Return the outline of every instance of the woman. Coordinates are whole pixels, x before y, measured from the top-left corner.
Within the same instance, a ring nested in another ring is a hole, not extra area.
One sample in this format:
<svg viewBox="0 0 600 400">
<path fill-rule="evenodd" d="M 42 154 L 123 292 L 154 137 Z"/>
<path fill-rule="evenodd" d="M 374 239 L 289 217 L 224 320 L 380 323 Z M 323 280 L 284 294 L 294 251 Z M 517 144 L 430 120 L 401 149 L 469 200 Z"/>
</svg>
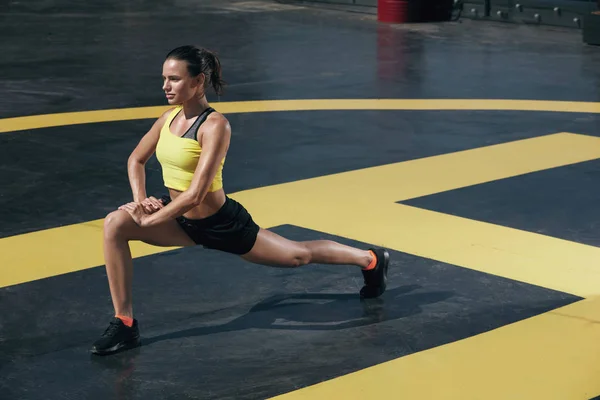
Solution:
<svg viewBox="0 0 600 400">
<path fill-rule="evenodd" d="M 128 241 L 139 240 L 155 246 L 201 246 L 239 255 L 247 261 L 258 264 L 283 267 L 297 267 L 311 263 L 357 265 L 361 268 L 365 284 L 359 293 L 362 298 L 379 297 L 386 289 L 389 254 L 385 249 L 360 250 L 330 241 L 322 240 L 302 242 L 291 241 L 258 226 L 244 207 L 226 195 L 223 189 L 222 170 L 231 138 L 231 128 L 226 118 L 209 106 L 205 93 L 210 85 L 218 95 L 222 92 L 221 66 L 217 57 L 209 51 L 191 46 L 183 46 L 170 51 L 163 65 L 163 87 L 168 103 L 176 106 L 163 114 L 140 141 L 128 159 L 128 173 L 134 200 L 106 216 L 104 224 L 104 255 L 110 290 L 115 312 L 115 317 L 100 339 L 93 344 L 92 353 L 107 354 L 140 345 L 138 323 L 133 317 L 131 291 L 133 265 Z M 163 170 L 163 180 L 170 193 L 159 200 L 146 195 L 144 165 L 155 151 Z"/>
</svg>

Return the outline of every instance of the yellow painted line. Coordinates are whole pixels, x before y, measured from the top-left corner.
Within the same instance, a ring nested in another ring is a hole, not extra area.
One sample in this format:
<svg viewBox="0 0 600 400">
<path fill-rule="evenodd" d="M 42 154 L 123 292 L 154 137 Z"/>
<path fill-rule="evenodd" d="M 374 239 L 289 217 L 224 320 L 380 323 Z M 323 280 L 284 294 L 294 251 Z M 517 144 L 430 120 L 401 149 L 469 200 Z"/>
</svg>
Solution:
<svg viewBox="0 0 600 400">
<path fill-rule="evenodd" d="M 582 135 L 562 133 L 509 143 L 245 191 L 230 195 L 245 204 L 261 225 L 267 227 L 288 223 L 359 240 L 481 271 L 592 298 L 530 319 L 454 343 L 405 357 L 283 396 L 291 398 L 346 399 L 374 396 L 418 398 L 478 399 L 531 398 L 588 398 L 599 394 L 600 314 L 599 255 L 600 248 L 393 203 L 398 201 L 599 158 L 599 139 Z M 1 287 L 102 265 L 102 219 L 84 223 L 0 239 Z M 362 100 L 307 100 L 219 103 L 218 108 L 225 113 L 270 111 L 378 109 L 431 110 L 508 110 L 599 113 L 599 103 L 496 100 Z M 0 132 L 84 123 L 156 117 L 165 107 L 96 111 L 0 120 Z M 134 242 L 132 252 L 135 258 L 168 250 Z"/>
<path fill-rule="evenodd" d="M 374 243 L 400 251 L 584 297 L 600 294 L 600 248 L 506 227 L 397 204 L 394 200 L 403 200 L 518 175 L 600 158 L 600 138 L 562 133 L 422 159 L 312 179 L 294 183 L 294 187 L 284 191 L 269 190 L 268 196 L 277 196 L 286 208 L 310 207 L 311 212 L 289 213 L 286 222 L 291 224 L 337 235 L 368 243 Z M 272 210 L 282 221 L 284 212 Z"/>
<path fill-rule="evenodd" d="M 450 344 L 406 356 L 328 381 L 279 396 L 273 398 L 283 400 L 310 399 L 314 400 L 382 398 L 411 399 L 501 400 L 510 399 L 588 399 L 600 394 L 600 303 L 600 297 L 594 297 L 537 316 Z"/>
<path fill-rule="evenodd" d="M 271 187 L 268 191 L 273 195 L 279 195 L 280 188 L 287 187 L 290 195 L 285 201 L 293 202 L 296 198 L 305 203 L 322 202 L 322 197 L 337 198 L 344 203 L 355 205 L 362 201 L 365 208 L 375 201 L 383 203 L 391 203 L 484 183 L 553 168 L 592 160 L 600 158 L 600 138 L 591 136 L 569 133 L 558 133 L 543 136 L 424 158 L 319 177 Z"/>
<path fill-rule="evenodd" d="M 100 266 L 105 264 L 103 253 L 103 218 L 92 221 L 18 235 L 0 239 L 0 288 Z M 173 250 L 179 247 L 157 247 L 136 241 L 130 242 L 132 256 L 136 258 Z M 274 226 L 264 223 L 268 216 L 261 221 L 265 229 Z M 261 208 L 262 214 L 266 213 L 267 202 Z M 229 197 L 236 198 L 235 193 Z"/>
<path fill-rule="evenodd" d="M 19 235 L 0 239 L 0 266 L 2 270 L 0 277 L 0 287 L 12 285 L 81 270 L 104 264 L 102 249 L 102 235 L 103 219 Z M 135 257 L 139 257 L 169 250 L 174 248 L 158 248 L 138 242 L 132 242 L 132 253 Z"/>
<path fill-rule="evenodd" d="M 273 100 L 230 102 L 214 103 L 213 106 L 223 113 L 239 113 L 264 112 L 314 110 L 466 110 L 503 111 L 535 111 L 589 113 L 600 113 L 600 103 L 594 102 L 516 100 L 506 99 L 492 100 L 488 99 L 312 99 L 308 100 Z M 145 107 L 72 112 L 0 119 L 0 133 L 7 132 L 79 124 L 155 118 L 166 110 L 168 106 Z"/>
<path fill-rule="evenodd" d="M 151 107 L 87 111 L 63 113 L 40 115 L 29 116 L 0 119 L 0 133 L 33 129 L 93 123 L 145 119 L 152 118 L 156 118 L 168 108 L 163 106 Z"/>
<path fill-rule="evenodd" d="M 582 295 L 595 290 L 592 277 L 600 259 L 596 248 L 531 233 L 399 205 L 392 202 L 410 198 L 545 169 L 600 158 L 600 138 L 563 133 L 371 168 L 240 192 L 230 195 L 249 209 L 258 223 L 266 228 L 287 223 L 364 241 L 498 275 Z M 101 219 L 92 222 L 36 232 L 0 239 L 1 287 L 92 267 L 104 264 L 101 248 Z M 166 250 L 138 243 L 132 250 L 135 257 L 161 252 Z M 363 190 L 366 182 L 370 190 Z"/>
<path fill-rule="evenodd" d="M 359 212 L 349 204 L 335 203 L 329 206 L 323 205 L 319 214 L 303 213 L 297 217 L 290 217 L 290 224 L 328 233 L 367 243 L 372 243 L 403 252 L 474 270 L 584 297 L 600 294 L 600 248 L 525 231 L 403 205 L 381 204 L 371 207 L 362 207 Z"/>
</svg>

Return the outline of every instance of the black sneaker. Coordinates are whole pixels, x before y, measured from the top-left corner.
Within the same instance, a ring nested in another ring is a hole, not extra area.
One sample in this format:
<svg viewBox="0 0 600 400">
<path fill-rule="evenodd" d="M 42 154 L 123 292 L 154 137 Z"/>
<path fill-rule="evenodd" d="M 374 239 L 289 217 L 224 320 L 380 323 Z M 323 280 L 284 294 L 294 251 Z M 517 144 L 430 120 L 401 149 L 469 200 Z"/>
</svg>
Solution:
<svg viewBox="0 0 600 400">
<path fill-rule="evenodd" d="M 115 317 L 111 320 L 110 324 L 101 337 L 93 345 L 91 351 L 93 354 L 102 355 L 108 355 L 123 350 L 134 348 L 141 345 L 137 320 L 134 319 L 132 327 L 125 325 L 121 319 Z"/>
<path fill-rule="evenodd" d="M 360 289 L 360 298 L 377 298 L 385 292 L 387 284 L 387 276 L 389 260 L 389 255 L 388 250 L 371 248 L 369 250 L 373 251 L 377 258 L 377 264 L 373 269 L 367 270 L 362 270 L 365 285 Z"/>
</svg>

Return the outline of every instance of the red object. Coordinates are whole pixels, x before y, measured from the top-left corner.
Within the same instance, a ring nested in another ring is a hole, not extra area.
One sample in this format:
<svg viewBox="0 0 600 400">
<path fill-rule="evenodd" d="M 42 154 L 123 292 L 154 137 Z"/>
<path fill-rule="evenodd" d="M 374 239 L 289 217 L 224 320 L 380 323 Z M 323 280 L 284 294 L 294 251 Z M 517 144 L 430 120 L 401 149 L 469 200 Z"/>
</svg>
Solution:
<svg viewBox="0 0 600 400">
<path fill-rule="evenodd" d="M 378 21 L 392 23 L 404 23 L 409 22 L 408 14 L 409 0 L 378 0 L 377 9 Z"/>
</svg>

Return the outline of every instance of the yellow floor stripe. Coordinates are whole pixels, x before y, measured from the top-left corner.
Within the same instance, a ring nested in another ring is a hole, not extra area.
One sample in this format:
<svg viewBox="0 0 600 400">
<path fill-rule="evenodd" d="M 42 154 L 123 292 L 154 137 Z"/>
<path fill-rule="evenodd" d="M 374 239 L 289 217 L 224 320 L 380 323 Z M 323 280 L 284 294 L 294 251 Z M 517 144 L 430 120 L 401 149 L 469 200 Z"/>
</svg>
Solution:
<svg viewBox="0 0 600 400">
<path fill-rule="evenodd" d="M 548 169 L 600 158 L 600 138 L 596 137 L 571 133 L 558 133 L 543 136 L 408 161 L 335 174 L 276 186 L 269 190 L 271 196 L 289 194 L 284 203 L 299 200 L 303 203 L 323 203 L 323 197 L 339 199 L 345 203 L 355 207 L 361 201 L 366 208 L 375 202 L 390 203 L 424 196 Z"/>
<path fill-rule="evenodd" d="M 0 278 L 0 287 L 8 286 L 90 268 L 104 264 L 102 249 L 102 230 L 103 220 L 97 220 L 83 223 L 29 233 L 6 238 L 0 239 L 0 267 L 2 271 Z M 139 242 L 132 242 L 132 252 L 134 258 L 174 249 L 149 246 Z"/>
<path fill-rule="evenodd" d="M 585 400 L 600 394 L 600 297 L 595 297 L 541 315 L 476 336 L 440 347 L 417 353 L 274 398 L 278 400 L 309 399 L 313 400 L 382 398 L 405 399 L 449 399 L 464 400 L 549 399 L 563 400 L 576 399 Z"/>
<path fill-rule="evenodd" d="M 466 110 L 501 111 L 536 111 L 590 113 L 600 113 L 600 103 L 590 102 L 512 100 L 475 99 L 311 99 L 307 100 L 274 100 L 213 103 L 214 107 L 221 112 L 226 113 L 272 112 L 279 111 L 322 110 Z M 154 106 L 148 107 L 84 111 L 19 117 L 0 119 L 0 133 L 23 130 L 79 124 L 152 118 L 158 117 L 169 106 Z"/>
<path fill-rule="evenodd" d="M 166 111 L 168 107 L 162 106 L 157 106 L 153 107 L 117 109 L 75 112 L 39 115 L 19 117 L 0 119 L 0 133 L 52 127 L 91 123 L 145 119 L 156 118 Z"/>
<path fill-rule="evenodd" d="M 292 220 L 292 224 L 365 242 L 379 244 L 388 248 L 463 267 L 584 297 L 600 294 L 600 248 L 515 229 L 402 205 L 388 204 L 370 208 L 362 208 L 359 214 L 344 205 L 324 207 L 319 215 L 303 215 Z"/>
<path fill-rule="evenodd" d="M 461 266 L 584 296 L 599 294 L 599 249 L 532 233 L 400 205 L 393 202 L 561 166 L 600 158 L 600 138 L 564 133 L 504 144 L 241 192 L 231 195 L 247 206 L 260 224 L 266 227 L 288 223 L 377 244 Z M 600 362 L 600 299 L 594 297 L 573 305 L 474 337 L 406 357 L 289 394 L 284 397 L 314 399 L 384 397 L 473 399 L 538 398 L 588 398 L 600 394 Z M 0 287 L 78 270 L 103 264 L 101 241 L 101 219 L 85 223 L 0 239 Z M 598 103 L 543 102 L 492 100 L 369 100 L 306 100 L 308 101 L 223 103 L 222 110 L 232 112 L 273 111 L 307 109 L 462 109 L 525 110 L 577 112 L 600 112 Z M 0 131 L 27 129 L 44 126 L 138 118 L 160 112 L 161 107 L 81 114 L 31 117 L 0 120 Z M 168 250 L 135 243 L 132 251 L 136 257 Z"/>
<path fill-rule="evenodd" d="M 373 243 L 389 243 L 390 247 L 428 257 L 441 259 L 471 268 L 531 282 L 535 279 L 555 287 L 569 288 L 568 293 L 589 293 L 589 280 L 585 283 L 586 268 L 594 268 L 597 264 L 574 265 L 572 260 L 567 268 L 575 271 L 570 279 L 563 279 L 564 269 L 555 260 L 568 260 L 560 256 L 540 270 L 540 263 L 527 264 L 526 257 L 534 257 L 538 260 L 544 251 L 554 254 L 556 240 L 534 242 L 529 240 L 530 245 L 543 246 L 530 248 L 519 247 L 522 257 L 518 263 L 504 267 L 497 260 L 516 262 L 517 258 L 508 254 L 513 251 L 510 242 L 531 234 L 441 215 L 437 220 L 429 212 L 416 210 L 410 213 L 392 202 L 549 168 L 600 158 L 600 138 L 563 133 L 444 155 L 333 175 L 236 193 L 231 196 L 245 204 L 260 224 L 266 228 L 288 222 Z M 101 249 L 101 220 L 0 239 L 0 287 L 7 286 L 104 264 Z M 383 210 L 406 220 L 396 222 L 401 226 L 412 220 L 411 241 L 392 242 L 397 233 Z M 582 245 L 569 243 L 566 248 L 573 259 L 589 260 L 595 250 Z M 132 251 L 135 256 L 152 254 L 166 250 L 136 243 Z M 378 215 L 364 222 L 371 230 L 351 224 L 362 215 L 378 211 Z M 365 232 L 389 232 L 390 236 L 364 237 Z M 457 229 L 465 231 L 462 242 L 454 235 Z M 435 229 L 443 219 L 446 229 Z M 498 247 L 500 238 L 505 238 L 502 247 Z M 469 251 L 462 260 L 459 253 Z M 440 236 L 435 242 L 430 239 L 436 235 Z M 519 265 L 531 265 L 523 270 Z M 370 191 L 363 190 L 366 182 Z M 452 251 L 458 252 L 456 256 L 450 256 Z M 481 242 L 485 237 L 489 238 L 487 242 Z M 336 208 L 330 211 L 331 204 Z"/>
</svg>

